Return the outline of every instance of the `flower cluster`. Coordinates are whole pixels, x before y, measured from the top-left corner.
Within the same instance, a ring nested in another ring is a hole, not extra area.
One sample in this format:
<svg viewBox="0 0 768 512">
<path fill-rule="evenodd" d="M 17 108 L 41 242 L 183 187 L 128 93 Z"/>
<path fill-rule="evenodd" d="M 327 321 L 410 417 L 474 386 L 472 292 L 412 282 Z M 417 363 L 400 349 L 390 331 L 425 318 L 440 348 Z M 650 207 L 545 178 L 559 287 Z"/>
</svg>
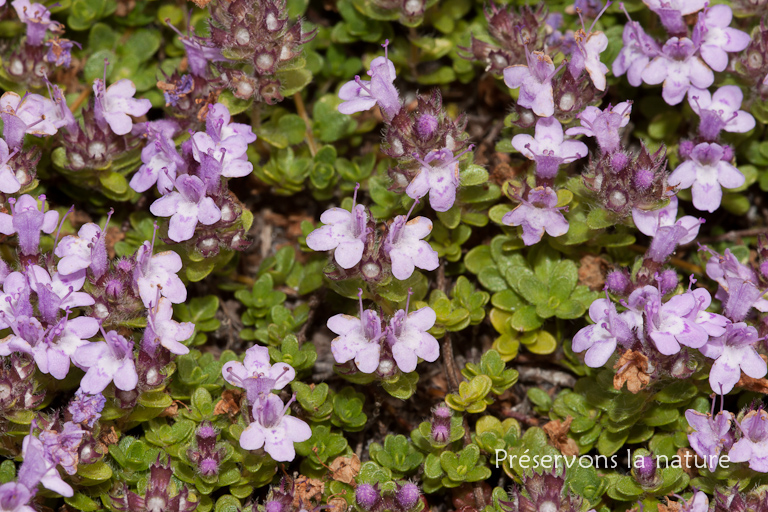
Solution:
<svg viewBox="0 0 768 512">
<path fill-rule="evenodd" d="M 14 0 L 10 3 L 19 20 L 25 27 L 25 33 L 26 37 L 18 38 L 18 42 L 3 50 L 3 65 L 5 73 L 16 83 L 24 84 L 28 87 L 37 89 L 44 86 L 47 75 L 52 74 L 57 67 L 69 68 L 72 58 L 71 53 L 74 46 L 79 44 L 71 40 L 60 37 L 65 31 L 64 25 L 52 19 L 50 9 L 45 5 L 38 3 L 33 3 L 29 0 Z M 52 36 L 46 40 L 49 31 Z"/>
<path fill-rule="evenodd" d="M 410 291 L 405 310 L 398 310 L 391 317 L 388 323 L 383 324 L 382 320 L 376 311 L 363 309 L 363 292 L 361 288 L 358 293 L 360 310 L 358 318 L 343 314 L 335 315 L 328 320 L 328 328 L 339 336 L 332 341 L 331 348 L 335 361 L 351 373 L 357 371 L 367 374 L 374 374 L 381 379 L 392 379 L 399 371 L 409 373 L 415 371 L 419 358 L 432 363 L 439 357 L 439 345 L 436 339 L 426 331 L 434 326 L 436 319 L 435 311 L 427 306 L 409 313 Z M 354 367 L 349 363 L 354 360 Z"/>
<path fill-rule="evenodd" d="M 285 363 L 270 364 L 270 357 L 267 348 L 255 345 L 246 351 L 243 363 L 232 361 L 225 364 L 222 369 L 223 378 L 230 384 L 245 389 L 248 402 L 251 408 L 252 420 L 240 437 L 240 446 L 247 450 L 257 450 L 263 448 L 274 460 L 283 462 L 293 460 L 295 456 L 294 443 L 308 440 L 313 433 L 304 421 L 286 414 L 294 400 L 295 396 L 286 404 L 271 390 L 281 390 L 295 378 L 295 370 L 289 365 Z"/>
<path fill-rule="evenodd" d="M 204 67 L 203 61 L 211 62 L 216 69 L 220 82 L 233 91 L 236 98 L 247 99 L 251 98 L 271 104 L 282 101 L 280 72 L 288 69 L 302 55 L 302 47 L 314 37 L 314 32 L 307 32 L 303 30 L 301 21 L 289 23 L 285 2 L 280 0 L 257 1 L 251 0 L 237 0 L 233 2 L 214 1 L 207 4 L 211 15 L 209 21 L 211 37 L 206 40 L 196 37 L 185 43 L 188 54 L 195 50 L 198 60 L 195 65 L 199 69 Z"/>
<path fill-rule="evenodd" d="M 439 92 L 434 92 L 429 96 L 418 96 L 418 109 L 411 112 L 404 108 L 398 92 L 394 85 L 396 70 L 393 62 L 388 57 L 389 40 L 382 45 L 385 49 L 385 56 L 373 58 L 368 73 L 370 80 L 362 80 L 358 75 L 339 89 L 339 96 L 343 101 L 337 109 L 346 115 L 367 110 L 376 105 L 380 108 L 387 126 L 384 136 L 385 152 L 397 161 L 397 166 L 389 172 L 394 176 L 394 188 L 402 190 L 413 199 L 420 199 L 428 194 L 431 207 L 438 212 L 448 211 L 455 203 L 460 182 L 459 161 L 463 155 L 472 150 L 473 146 L 466 147 L 465 119 L 451 120 L 442 107 L 442 100 Z"/>
<path fill-rule="evenodd" d="M 155 186 L 162 196 L 150 205 L 150 212 L 159 217 L 170 217 L 166 234 L 171 242 L 186 243 L 205 257 L 216 255 L 222 249 L 241 250 L 248 245 L 243 227 L 243 206 L 229 191 L 227 178 L 244 177 L 251 173 L 253 168 L 246 155 L 248 145 L 257 139 L 250 126 L 231 122 L 229 110 L 222 103 L 216 103 L 208 109 L 204 131 L 195 132 L 181 145 L 181 155 L 177 150 L 174 140 L 178 127 L 170 124 L 148 123 L 146 134 L 148 143 L 141 152 L 142 164 L 129 183 L 136 192 L 144 192 Z"/>
<path fill-rule="evenodd" d="M 45 197 L 41 196 L 42 206 L 28 194 L 16 200 L 11 199 L 11 214 L 0 213 L 0 233 L 17 236 L 19 257 L 18 270 L 6 269 L 3 276 L 0 306 L 0 327 L 11 330 L 11 334 L 0 342 L 0 355 L 17 357 L 25 355 L 33 359 L 40 372 L 62 380 L 68 375 L 72 364 L 86 372 L 80 383 L 80 391 L 93 395 L 100 393 L 113 383 L 118 391 L 129 393 L 128 403 L 135 399 L 138 391 L 157 387 L 163 380 L 162 368 L 170 361 L 171 354 L 187 354 L 188 348 L 181 343 L 193 335 L 194 324 L 173 321 L 171 304 L 186 301 L 186 288 L 176 274 L 182 267 L 180 256 L 172 252 L 153 254 L 153 245 L 145 241 L 131 258 L 109 260 L 105 242 L 106 230 L 93 223 L 84 224 L 76 235 L 68 235 L 58 240 L 64 220 L 59 224 L 59 213 L 45 210 Z M 145 318 L 147 322 L 137 356 L 133 335 L 124 330 L 125 321 Z M 40 253 L 40 233 L 52 233 L 57 230 L 57 240 L 51 253 Z M 17 407 L 38 399 L 27 389 L 27 397 L 13 400 Z M 20 365 L 16 372 L 23 383 L 24 366 Z M 102 341 L 92 341 L 100 331 Z"/>
<path fill-rule="evenodd" d="M 385 226 L 385 236 L 377 233 L 369 211 L 361 204 L 357 204 L 357 188 L 356 190 L 351 211 L 336 207 L 325 211 L 319 218 L 325 225 L 315 230 L 307 236 L 307 246 L 316 251 L 332 251 L 338 269 L 328 277 L 340 279 L 358 277 L 372 283 L 378 283 L 390 275 L 401 281 L 410 278 L 416 267 L 426 270 L 435 270 L 439 264 L 437 253 L 424 239 L 432 231 L 432 222 L 424 217 L 418 217 L 408 220 L 413 209 L 419 201 L 415 201 L 409 214 L 396 216 L 389 226 Z"/>
</svg>

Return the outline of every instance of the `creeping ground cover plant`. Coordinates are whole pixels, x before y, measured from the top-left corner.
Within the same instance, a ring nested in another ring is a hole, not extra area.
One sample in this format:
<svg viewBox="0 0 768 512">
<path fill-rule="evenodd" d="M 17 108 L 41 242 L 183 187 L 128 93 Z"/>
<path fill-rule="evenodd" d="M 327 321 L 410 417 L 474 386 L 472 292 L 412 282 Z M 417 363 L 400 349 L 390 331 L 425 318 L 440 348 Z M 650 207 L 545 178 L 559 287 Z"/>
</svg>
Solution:
<svg viewBox="0 0 768 512">
<path fill-rule="evenodd" d="M 768 512 L 768 0 L 193 0 L 64 0 L 60 1 L 0 0 L 0 512 L 642 512 Z"/>
</svg>

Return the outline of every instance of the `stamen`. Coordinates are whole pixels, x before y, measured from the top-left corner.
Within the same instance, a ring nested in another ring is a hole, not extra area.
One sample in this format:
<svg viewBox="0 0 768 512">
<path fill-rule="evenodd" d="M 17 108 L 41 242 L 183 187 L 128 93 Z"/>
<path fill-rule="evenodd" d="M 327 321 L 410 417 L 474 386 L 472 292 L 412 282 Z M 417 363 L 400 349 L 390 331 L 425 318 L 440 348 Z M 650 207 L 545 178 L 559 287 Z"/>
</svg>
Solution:
<svg viewBox="0 0 768 512">
<path fill-rule="evenodd" d="M 385 50 L 385 59 L 389 60 L 388 59 L 388 52 L 389 40 L 387 39 L 385 39 L 385 43 L 381 45 Z"/>
<path fill-rule="evenodd" d="M 353 195 L 353 205 L 352 210 L 354 210 L 356 206 L 357 198 L 357 194 L 360 187 L 360 183 L 356 183 L 356 184 Z"/>
<path fill-rule="evenodd" d="M 590 34 L 595 25 L 599 19 L 613 3 L 609 0 L 608 0 L 603 8 L 598 14 L 596 18 L 594 19 L 589 31 Z"/>
<path fill-rule="evenodd" d="M 408 212 L 406 216 L 406 218 L 405 222 L 407 222 L 416 205 L 418 205 L 420 201 L 418 200 L 420 199 L 415 199 L 414 202 Z"/>
<path fill-rule="evenodd" d="M 563 62 L 557 67 L 548 75 L 544 81 L 544 82 L 548 82 L 552 80 L 554 77 L 568 62 L 567 60 L 563 60 Z"/>
<path fill-rule="evenodd" d="M 363 302 L 362 298 L 363 294 L 363 291 L 360 287 L 358 290 L 359 303 L 360 315 L 361 322 L 363 319 Z"/>
<path fill-rule="evenodd" d="M 408 315 L 409 309 L 410 299 L 413 293 L 413 291 L 411 287 L 409 287 L 408 292 L 405 311 L 406 316 Z"/>
</svg>

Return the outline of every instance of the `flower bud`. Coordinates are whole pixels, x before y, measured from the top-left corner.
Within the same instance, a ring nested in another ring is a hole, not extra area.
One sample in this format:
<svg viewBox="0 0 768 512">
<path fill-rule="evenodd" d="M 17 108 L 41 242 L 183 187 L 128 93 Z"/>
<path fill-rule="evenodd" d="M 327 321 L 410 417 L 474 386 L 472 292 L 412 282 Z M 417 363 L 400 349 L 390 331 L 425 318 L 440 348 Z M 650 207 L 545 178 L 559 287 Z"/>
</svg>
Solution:
<svg viewBox="0 0 768 512">
<path fill-rule="evenodd" d="M 681 159 L 688 159 L 692 151 L 695 146 L 693 142 L 689 140 L 684 140 L 679 143 L 678 154 Z"/>
<path fill-rule="evenodd" d="M 649 188 L 653 185 L 654 177 L 654 172 L 648 169 L 638 169 L 635 173 L 633 179 L 633 183 L 638 189 L 645 190 Z"/>
<path fill-rule="evenodd" d="M 722 146 L 723 150 L 723 154 L 721 158 L 722 161 L 730 162 L 732 161 L 734 157 L 734 153 L 733 148 L 729 145 L 724 145 Z"/>
<path fill-rule="evenodd" d="M 634 456 L 634 472 L 635 478 L 640 485 L 644 487 L 653 487 L 658 483 L 657 472 L 657 466 L 655 458 L 649 455 L 639 456 Z"/>
<path fill-rule="evenodd" d="M 668 293 L 674 289 L 677 285 L 678 281 L 678 277 L 676 272 L 672 270 L 664 270 L 658 278 L 661 294 L 664 295 Z"/>
<path fill-rule="evenodd" d="M 431 436 L 434 443 L 444 445 L 448 443 L 450 439 L 451 420 L 452 414 L 450 409 L 445 404 L 441 404 L 433 412 Z"/>
<path fill-rule="evenodd" d="M 398 489 L 396 495 L 396 501 L 403 512 L 408 511 L 414 508 L 418 502 L 420 497 L 420 492 L 418 486 L 412 482 L 407 482 Z"/>
<path fill-rule="evenodd" d="M 625 271 L 621 270 L 616 270 L 609 273 L 606 278 L 606 286 L 609 291 L 610 292 L 617 295 L 627 295 L 631 284 L 631 282 Z"/>
<path fill-rule="evenodd" d="M 363 510 L 370 511 L 374 510 L 381 501 L 381 497 L 379 491 L 373 486 L 369 484 L 360 484 L 355 491 L 356 502 Z"/>
<path fill-rule="evenodd" d="M 434 116 L 428 113 L 424 113 L 419 116 L 416 125 L 416 130 L 418 135 L 423 139 L 428 139 L 432 137 L 434 133 L 438 126 L 438 119 Z"/>
<path fill-rule="evenodd" d="M 611 155 L 611 167 L 614 172 L 618 172 L 623 170 L 629 163 L 629 157 L 624 153 L 620 152 L 616 152 Z"/>
</svg>

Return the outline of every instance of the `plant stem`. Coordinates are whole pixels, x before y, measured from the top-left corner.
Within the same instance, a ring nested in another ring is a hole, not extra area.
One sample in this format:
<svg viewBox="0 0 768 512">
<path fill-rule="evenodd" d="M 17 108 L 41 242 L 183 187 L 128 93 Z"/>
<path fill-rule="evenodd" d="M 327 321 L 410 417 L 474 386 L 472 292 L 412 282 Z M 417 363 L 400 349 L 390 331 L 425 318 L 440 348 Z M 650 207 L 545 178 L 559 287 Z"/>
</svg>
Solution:
<svg viewBox="0 0 768 512">
<path fill-rule="evenodd" d="M 317 147 L 312 132 L 312 123 L 307 114 L 303 100 L 300 93 L 295 93 L 293 97 L 299 116 L 303 119 L 306 126 L 306 140 L 311 154 L 314 158 L 317 152 Z"/>
</svg>

